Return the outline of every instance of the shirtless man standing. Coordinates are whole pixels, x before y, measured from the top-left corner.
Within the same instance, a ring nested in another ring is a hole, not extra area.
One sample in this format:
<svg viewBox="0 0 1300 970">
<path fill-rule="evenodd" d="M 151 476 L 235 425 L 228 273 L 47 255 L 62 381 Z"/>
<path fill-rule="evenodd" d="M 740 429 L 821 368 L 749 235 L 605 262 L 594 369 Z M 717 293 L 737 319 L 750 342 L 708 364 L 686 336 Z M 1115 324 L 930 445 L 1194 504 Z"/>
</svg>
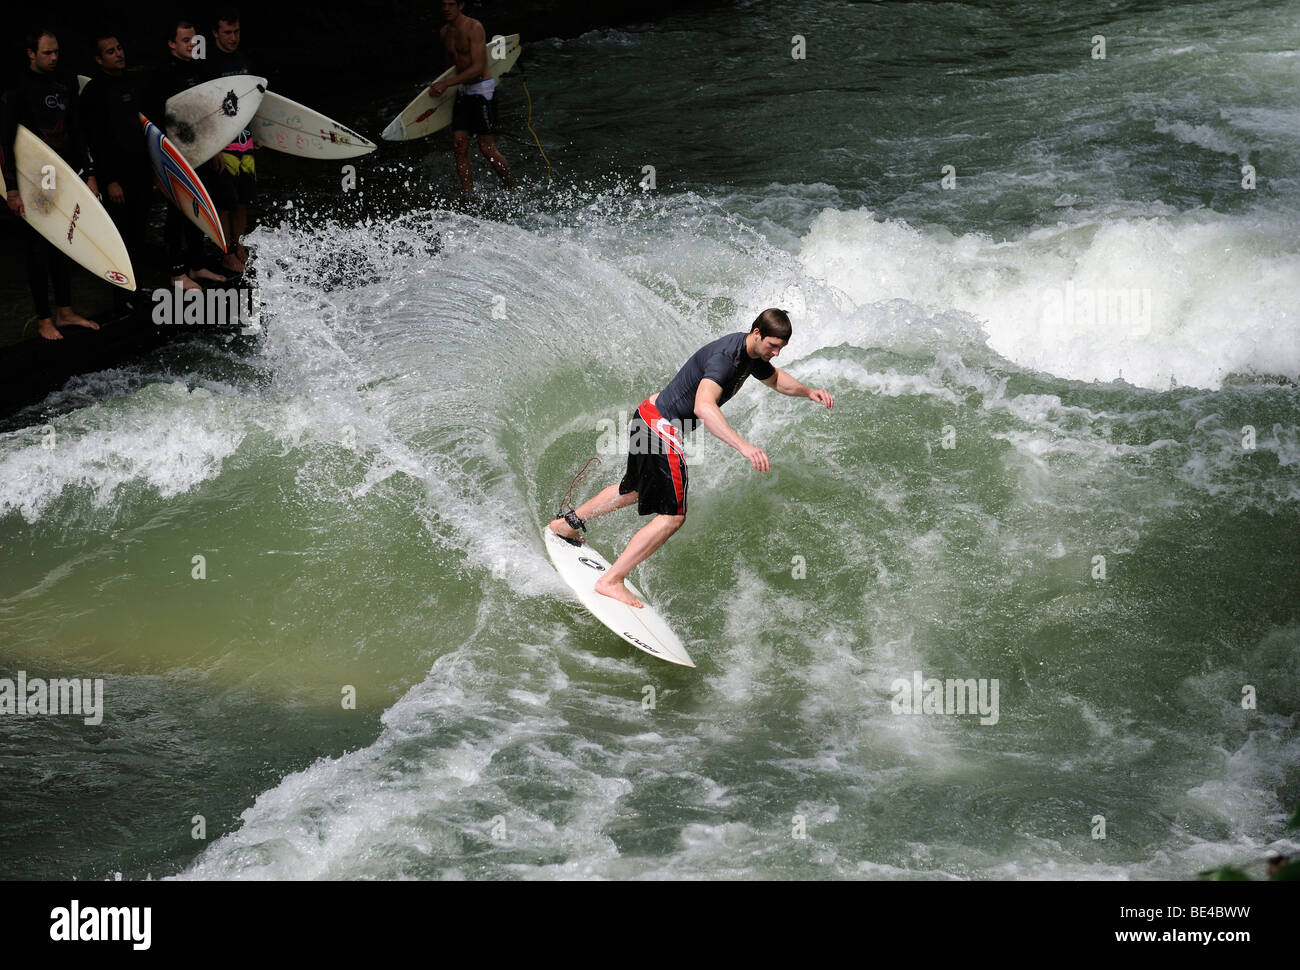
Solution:
<svg viewBox="0 0 1300 970">
<path fill-rule="evenodd" d="M 495 80 L 488 69 L 485 33 L 481 23 L 463 14 L 463 0 L 440 0 L 447 23 L 439 32 L 448 63 L 453 64 L 457 72 L 450 79 L 430 84 L 429 91 L 436 98 L 449 88 L 460 85 L 453 110 L 453 149 L 463 190 L 467 193 L 473 192 L 472 176 L 468 150 L 469 134 L 476 135 L 479 149 L 508 189 L 515 187 L 515 180 L 505 160 L 495 147 L 496 104 L 494 98 Z"/>
</svg>

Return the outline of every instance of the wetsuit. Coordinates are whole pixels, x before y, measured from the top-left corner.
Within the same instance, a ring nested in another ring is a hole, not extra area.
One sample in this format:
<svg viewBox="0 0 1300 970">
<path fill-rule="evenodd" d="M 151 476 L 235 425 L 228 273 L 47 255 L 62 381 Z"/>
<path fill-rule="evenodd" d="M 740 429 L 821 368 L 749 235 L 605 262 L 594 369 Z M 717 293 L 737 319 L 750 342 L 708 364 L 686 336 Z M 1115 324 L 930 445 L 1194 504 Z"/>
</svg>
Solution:
<svg viewBox="0 0 1300 970">
<path fill-rule="evenodd" d="M 630 442 L 627 472 L 619 487 L 620 494 L 637 491 L 639 514 L 686 515 L 688 479 L 681 434 L 693 430 L 698 421 L 694 409 L 695 397 L 701 382 L 707 377 L 723 388 L 719 406 L 731 399 L 751 374 L 764 381 L 776 372 L 771 362 L 749 356 L 745 349 L 747 334 L 742 332 L 728 335 L 705 345 L 689 359 L 652 404 L 648 398 L 640 404 L 630 424 Z"/>
<path fill-rule="evenodd" d="M 165 131 L 167 127 L 165 109 L 167 99 L 209 79 L 204 61 L 179 58 L 169 53 L 165 64 L 155 71 L 147 90 L 144 115 Z M 173 205 L 168 204 L 164 229 L 164 238 L 172 277 L 203 267 L 203 233 Z M 196 171 L 205 184 L 214 174 L 208 163 L 196 167 Z"/>
<path fill-rule="evenodd" d="M 248 204 L 256 195 L 256 174 L 252 131 L 246 128 L 217 156 L 222 162 L 222 171 L 214 174 L 208 185 L 214 204 L 219 211 L 229 212 L 241 203 Z M 224 52 L 214 42 L 209 48 L 207 60 L 209 76 L 213 78 L 252 74 L 251 64 L 242 51 Z"/>
<path fill-rule="evenodd" d="M 144 108 L 138 75 L 125 74 L 114 76 L 101 71 L 96 73 L 82 91 L 80 98 L 81 114 L 86 123 L 86 136 L 106 208 L 117 226 L 135 266 L 143 263 L 142 249 L 152 196 L 153 172 L 139 117 Z M 120 205 L 111 200 L 108 187 L 115 182 L 121 186 L 125 201 Z M 118 287 L 115 291 L 115 302 L 119 310 L 126 305 L 131 295 Z"/>
<path fill-rule="evenodd" d="M 19 187 L 13 151 L 18 124 L 22 124 L 40 138 L 84 178 L 93 175 L 78 112 L 75 80 L 58 75 L 42 73 L 29 69 L 23 71 L 14 87 L 5 92 L 1 111 L 3 134 L 0 145 L 3 158 L 0 162 L 7 188 L 12 190 Z M 53 282 L 56 306 L 71 306 L 71 260 L 30 226 L 25 234 L 28 281 L 38 318 L 51 318 L 47 279 Z"/>
</svg>

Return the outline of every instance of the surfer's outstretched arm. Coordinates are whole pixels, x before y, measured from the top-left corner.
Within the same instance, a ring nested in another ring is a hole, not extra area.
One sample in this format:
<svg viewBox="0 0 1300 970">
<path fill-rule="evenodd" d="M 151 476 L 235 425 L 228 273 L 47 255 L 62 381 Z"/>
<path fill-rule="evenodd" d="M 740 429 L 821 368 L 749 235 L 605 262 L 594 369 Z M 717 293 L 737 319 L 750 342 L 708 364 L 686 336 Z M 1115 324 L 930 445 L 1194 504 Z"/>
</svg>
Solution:
<svg viewBox="0 0 1300 970">
<path fill-rule="evenodd" d="M 734 448 L 750 461 L 756 471 L 765 472 L 770 469 L 770 462 L 764 451 L 755 447 L 743 439 L 730 425 L 722 414 L 719 402 L 722 396 L 722 386 L 710 378 L 703 378 L 700 383 L 695 396 L 694 413 L 709 431 L 726 444 Z"/>
<path fill-rule="evenodd" d="M 823 389 L 810 389 L 795 378 L 780 368 L 774 368 L 774 374 L 762 382 L 785 396 L 806 397 L 831 409 L 834 405 L 834 398 L 829 392 Z"/>
</svg>

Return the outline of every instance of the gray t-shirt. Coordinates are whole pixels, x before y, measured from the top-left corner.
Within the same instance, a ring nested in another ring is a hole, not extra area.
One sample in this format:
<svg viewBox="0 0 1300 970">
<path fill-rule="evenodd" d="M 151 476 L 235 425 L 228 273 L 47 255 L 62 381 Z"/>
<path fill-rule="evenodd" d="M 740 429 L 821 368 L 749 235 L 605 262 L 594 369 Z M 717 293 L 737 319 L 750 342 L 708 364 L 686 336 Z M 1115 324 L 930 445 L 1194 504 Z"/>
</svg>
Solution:
<svg viewBox="0 0 1300 970">
<path fill-rule="evenodd" d="M 724 404 L 733 397 L 751 373 L 760 380 L 766 380 L 776 371 L 772 364 L 762 359 L 749 357 L 745 349 L 747 333 L 741 332 L 722 337 L 704 346 L 691 357 L 657 398 L 656 408 L 665 419 L 679 423 L 687 431 L 695 425 L 694 401 L 700 382 L 707 377 L 722 386 L 722 395 L 718 405 Z"/>
</svg>

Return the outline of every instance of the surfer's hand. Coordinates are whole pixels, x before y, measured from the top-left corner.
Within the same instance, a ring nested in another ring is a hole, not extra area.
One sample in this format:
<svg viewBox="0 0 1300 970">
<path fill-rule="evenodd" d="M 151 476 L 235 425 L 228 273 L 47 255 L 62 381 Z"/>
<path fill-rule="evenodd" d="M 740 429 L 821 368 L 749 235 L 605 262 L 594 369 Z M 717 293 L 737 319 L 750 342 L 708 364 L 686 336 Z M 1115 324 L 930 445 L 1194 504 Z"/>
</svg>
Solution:
<svg viewBox="0 0 1300 970">
<path fill-rule="evenodd" d="M 114 181 L 108 185 L 108 196 L 111 201 L 117 204 L 124 204 L 125 197 L 122 189 L 120 183 Z"/>
<path fill-rule="evenodd" d="M 7 195 L 7 204 L 16 217 L 22 218 L 25 214 L 25 209 L 20 194 L 15 190 L 10 190 Z"/>
<path fill-rule="evenodd" d="M 92 175 L 87 178 L 86 183 L 89 190 L 97 199 L 100 198 L 100 194 L 96 176 Z"/>
<path fill-rule="evenodd" d="M 448 85 L 444 82 L 433 82 L 429 86 L 430 93 L 434 97 L 439 97 L 447 89 Z"/>
<path fill-rule="evenodd" d="M 761 473 L 770 470 L 770 463 L 768 457 L 763 450 L 751 445 L 745 444 L 739 450 L 743 456 L 750 461 L 754 469 Z"/>
<path fill-rule="evenodd" d="M 824 389 L 815 389 L 810 391 L 808 395 L 809 399 L 817 403 L 823 404 L 828 409 L 832 409 L 834 405 L 834 399 L 832 395 Z"/>
</svg>

